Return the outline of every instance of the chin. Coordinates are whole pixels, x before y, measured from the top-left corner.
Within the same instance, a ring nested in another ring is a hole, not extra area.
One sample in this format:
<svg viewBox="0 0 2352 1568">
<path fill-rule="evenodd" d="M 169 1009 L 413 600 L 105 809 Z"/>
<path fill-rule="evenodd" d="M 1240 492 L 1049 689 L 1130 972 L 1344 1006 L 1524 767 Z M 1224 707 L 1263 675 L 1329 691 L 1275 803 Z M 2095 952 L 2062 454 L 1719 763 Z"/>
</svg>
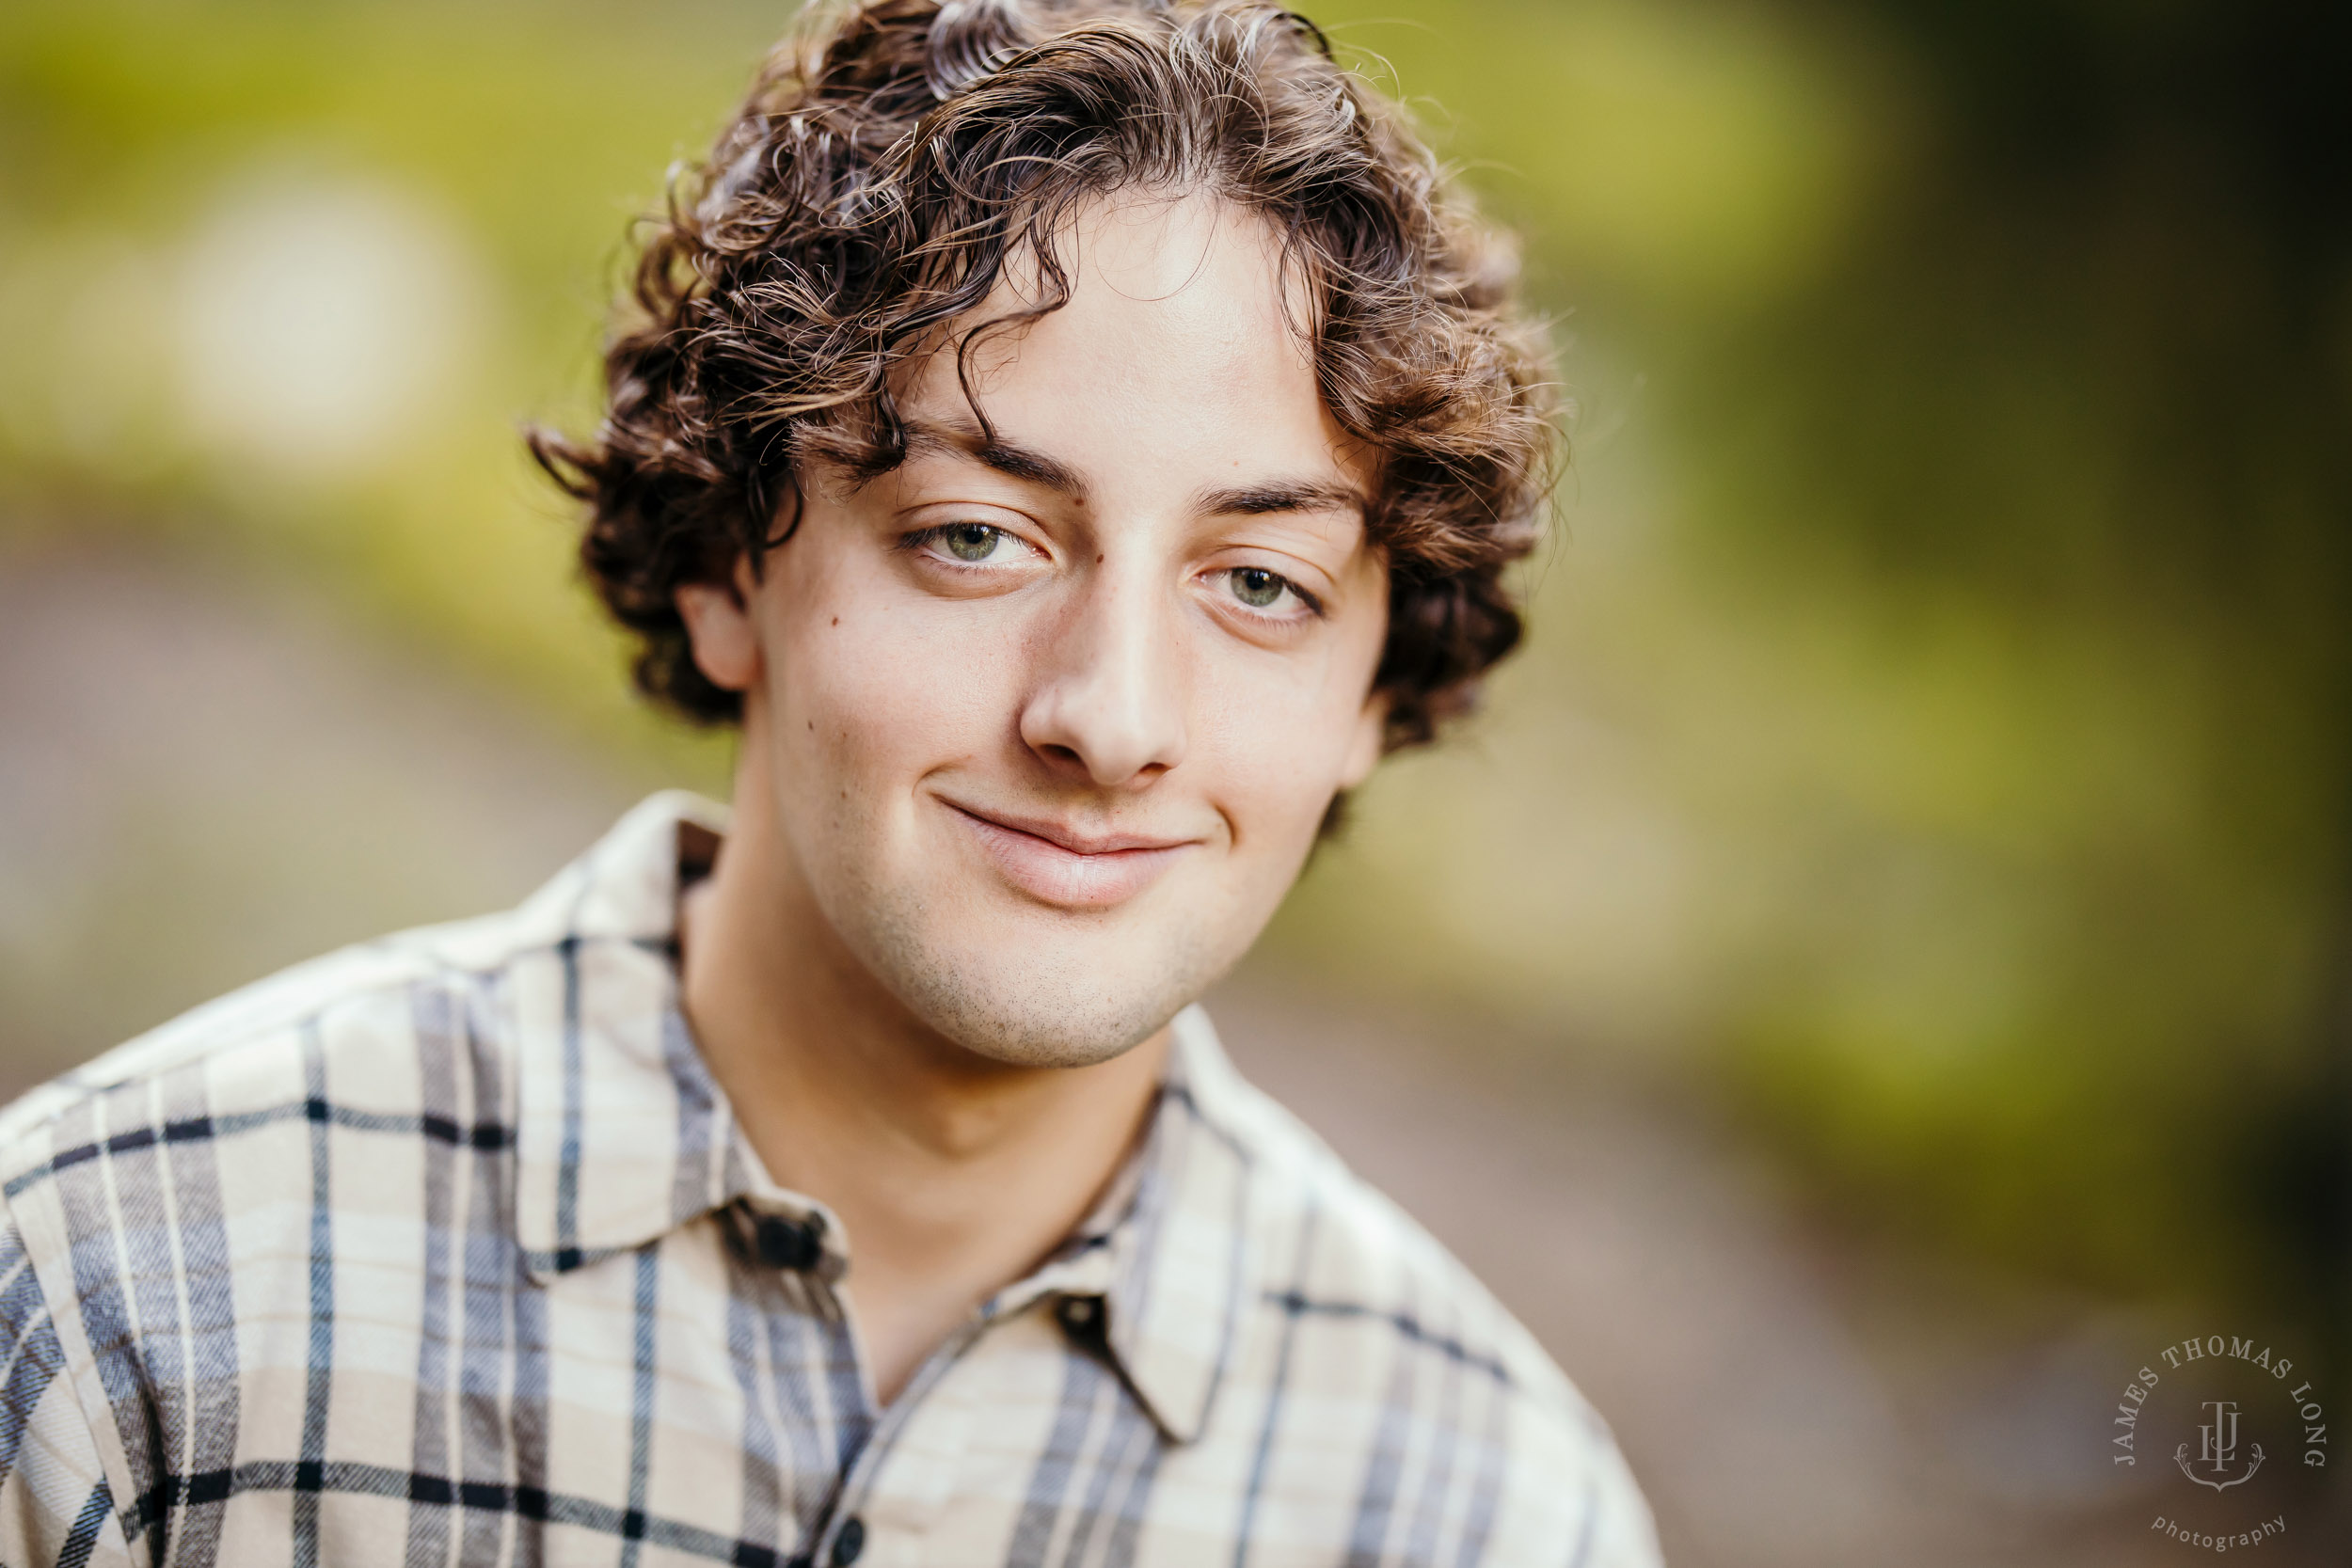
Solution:
<svg viewBox="0 0 2352 1568">
<path fill-rule="evenodd" d="M 1215 980 L 1185 963 L 1147 975 L 1105 974 L 1097 967 L 1058 976 L 1034 976 L 1018 985 L 991 984 L 954 966 L 939 966 L 921 974 L 892 978 L 912 982 L 898 993 L 931 1027 L 971 1053 L 1008 1065 L 1044 1068 L 1083 1068 L 1111 1059 L 1152 1038 Z"/>
<path fill-rule="evenodd" d="M 1238 960 L 1241 951 L 1218 952 L 1192 937 L 1136 939 L 1107 954 L 1094 942 L 1054 942 L 1051 938 L 977 950 L 944 942 L 907 924 L 889 922 L 871 932 L 872 942 L 851 942 L 870 969 L 909 1010 L 946 1038 L 977 1055 L 1014 1067 L 1081 1068 L 1113 1059 L 1153 1037 Z"/>
<path fill-rule="evenodd" d="M 1183 1001 L 1161 1006 L 1123 1010 L 1107 1006 L 1095 1016 L 1073 1017 L 1068 1011 L 1034 1007 L 1024 998 L 1002 998 L 963 993 L 922 999 L 933 1005 L 918 1008 L 926 1022 L 970 1054 L 1010 1067 L 1040 1069 L 1087 1068 L 1114 1059 L 1154 1037 L 1183 1007 Z"/>
</svg>

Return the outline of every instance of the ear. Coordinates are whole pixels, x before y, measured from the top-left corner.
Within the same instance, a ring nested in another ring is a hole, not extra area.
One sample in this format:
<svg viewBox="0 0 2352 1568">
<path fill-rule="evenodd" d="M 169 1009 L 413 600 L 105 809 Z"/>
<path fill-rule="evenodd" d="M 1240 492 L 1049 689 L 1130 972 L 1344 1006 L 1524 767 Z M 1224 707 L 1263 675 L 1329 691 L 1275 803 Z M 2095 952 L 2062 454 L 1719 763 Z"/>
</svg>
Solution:
<svg viewBox="0 0 2352 1568">
<path fill-rule="evenodd" d="M 687 629 L 696 668 L 713 684 L 725 690 L 747 691 L 760 673 L 762 657 L 753 608 L 756 585 L 751 576 L 747 556 L 739 556 L 730 581 L 688 583 L 675 590 L 675 602 Z"/>
<path fill-rule="evenodd" d="M 1386 728 L 1391 701 L 1386 693 L 1375 689 L 1367 698 L 1350 739 L 1339 786 L 1341 790 L 1352 790 L 1363 783 L 1385 754 Z"/>
</svg>

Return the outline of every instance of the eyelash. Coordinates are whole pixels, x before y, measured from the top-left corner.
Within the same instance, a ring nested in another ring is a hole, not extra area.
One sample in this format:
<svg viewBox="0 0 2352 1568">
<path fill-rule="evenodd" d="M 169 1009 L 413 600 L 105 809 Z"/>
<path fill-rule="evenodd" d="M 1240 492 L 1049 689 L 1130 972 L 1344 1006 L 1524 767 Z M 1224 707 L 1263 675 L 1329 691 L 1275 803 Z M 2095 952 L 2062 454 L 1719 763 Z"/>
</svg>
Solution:
<svg viewBox="0 0 2352 1568">
<path fill-rule="evenodd" d="M 961 522 L 937 525 L 911 532 L 900 539 L 899 548 L 910 551 L 920 551 L 930 546 L 943 545 L 946 535 L 959 529 L 982 528 L 996 538 L 1009 538 L 1022 543 L 1011 531 L 982 523 Z M 1221 568 L 1212 575 L 1231 582 L 1241 572 L 1262 572 L 1293 595 L 1314 619 L 1326 618 L 1326 610 L 1321 599 L 1287 576 L 1263 567 L 1239 566 Z M 988 569 L 990 562 L 963 562 L 945 553 L 933 553 L 931 559 L 952 569 L 976 571 Z M 1272 615 L 1235 597 L 1232 601 L 1243 612 L 1268 622 L 1279 622 L 1290 617 Z"/>
<path fill-rule="evenodd" d="M 1290 593 L 1306 610 L 1311 616 L 1318 619 L 1325 618 L 1325 609 L 1319 598 L 1288 577 L 1268 568 L 1250 566 L 1219 568 L 1215 576 L 1225 578 L 1230 584 L 1237 574 L 1245 572 L 1262 572 Z M 1244 611 L 1268 621 L 1278 622 L 1291 617 L 1272 615 L 1239 599 L 1236 594 L 1233 601 Z"/>
<path fill-rule="evenodd" d="M 912 553 L 924 551 L 927 546 L 940 546 L 940 549 L 931 553 L 931 559 L 953 569 L 967 570 L 984 570 L 1006 563 L 990 562 L 969 562 L 959 560 L 945 549 L 946 535 L 961 529 L 984 529 L 995 539 L 1011 539 L 1017 546 L 1025 544 L 1012 531 L 989 524 L 966 521 L 946 523 L 916 531 L 902 537 L 898 543 L 898 548 Z"/>
</svg>

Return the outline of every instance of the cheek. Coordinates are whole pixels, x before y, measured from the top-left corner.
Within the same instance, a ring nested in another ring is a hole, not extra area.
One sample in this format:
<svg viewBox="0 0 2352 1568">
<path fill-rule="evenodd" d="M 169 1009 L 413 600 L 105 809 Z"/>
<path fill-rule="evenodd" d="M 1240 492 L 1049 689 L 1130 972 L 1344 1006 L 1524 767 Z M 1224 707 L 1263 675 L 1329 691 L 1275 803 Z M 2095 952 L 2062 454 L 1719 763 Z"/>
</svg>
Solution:
<svg viewBox="0 0 2352 1568">
<path fill-rule="evenodd" d="M 1215 788 L 1245 847 L 1303 854 L 1342 781 L 1352 751 L 1371 667 L 1354 649 L 1342 649 L 1327 660 L 1286 668 L 1245 655 L 1212 660 L 1200 687 L 1200 726 L 1196 732 L 1200 758 L 1215 769 Z"/>
<path fill-rule="evenodd" d="M 907 784 L 933 768 L 985 750 L 1007 727 L 1009 697 L 999 689 L 1012 661 L 999 628 L 921 612 L 853 565 L 814 562 L 776 602 L 769 628 L 771 699 L 788 776 L 873 803 L 895 784 Z"/>
</svg>

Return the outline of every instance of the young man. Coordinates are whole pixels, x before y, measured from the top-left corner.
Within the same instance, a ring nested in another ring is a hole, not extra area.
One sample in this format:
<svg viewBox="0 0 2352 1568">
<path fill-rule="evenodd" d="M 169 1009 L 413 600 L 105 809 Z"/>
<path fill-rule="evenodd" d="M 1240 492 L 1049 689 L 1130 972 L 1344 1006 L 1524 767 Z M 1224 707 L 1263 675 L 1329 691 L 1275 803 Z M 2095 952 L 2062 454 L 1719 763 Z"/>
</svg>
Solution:
<svg viewBox="0 0 2352 1568">
<path fill-rule="evenodd" d="M 585 562 L 642 646 L 642 683 L 690 714 L 741 723 L 733 813 L 659 796 L 516 912 L 336 954 L 192 1014 L 22 1101 L 0 1121 L 1 1561 L 213 1564 L 1649 1564 L 1647 1514 L 1604 1429 L 1524 1333 L 1436 1245 L 1232 1071 L 1194 1002 L 1255 939 L 1347 789 L 1392 747 L 1424 739 L 1518 631 L 1498 574 L 1527 546 L 1547 466 L 1549 410 L 1486 246 L 1395 119 L 1287 12 L 1189 0 L 890 0 L 818 24 L 778 57 L 645 251 L 595 440 L 540 439 L 540 455 L 591 508 Z"/>
</svg>

